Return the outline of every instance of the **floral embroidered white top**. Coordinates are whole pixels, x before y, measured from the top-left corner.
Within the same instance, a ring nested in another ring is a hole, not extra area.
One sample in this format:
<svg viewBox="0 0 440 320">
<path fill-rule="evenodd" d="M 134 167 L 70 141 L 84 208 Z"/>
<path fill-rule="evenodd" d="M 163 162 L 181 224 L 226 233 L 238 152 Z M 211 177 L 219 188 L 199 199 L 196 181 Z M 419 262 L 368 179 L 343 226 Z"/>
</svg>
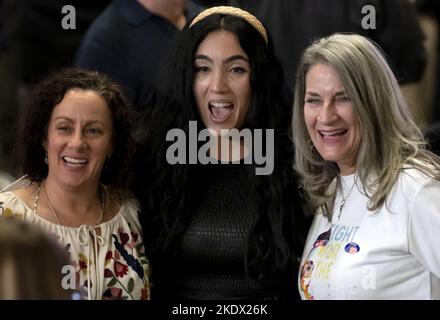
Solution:
<svg viewBox="0 0 440 320">
<path fill-rule="evenodd" d="M 27 221 L 39 226 L 50 235 L 54 236 L 70 255 L 73 269 L 72 274 L 66 271 L 66 276 L 72 277 L 74 281 L 67 280 L 68 289 L 76 289 L 89 299 L 101 299 L 105 298 L 118 299 L 150 299 L 149 265 L 141 237 L 141 229 L 138 217 L 138 209 L 134 200 L 124 204 L 113 218 L 96 226 L 83 225 L 79 227 L 71 227 L 59 225 L 46 220 L 34 212 L 25 202 L 10 191 L 0 193 L 0 215 L 9 216 Z"/>
</svg>

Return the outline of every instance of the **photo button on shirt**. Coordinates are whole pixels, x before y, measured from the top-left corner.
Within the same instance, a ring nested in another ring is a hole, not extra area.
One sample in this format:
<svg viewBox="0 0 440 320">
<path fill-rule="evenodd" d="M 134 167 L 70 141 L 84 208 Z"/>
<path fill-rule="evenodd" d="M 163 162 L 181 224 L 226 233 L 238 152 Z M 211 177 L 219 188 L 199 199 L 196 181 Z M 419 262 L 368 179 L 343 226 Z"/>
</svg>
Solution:
<svg viewBox="0 0 440 320">
<path fill-rule="evenodd" d="M 440 244 L 440 213 L 439 197 L 440 183 L 431 181 L 416 170 L 412 170 L 408 173 L 400 174 L 397 182 L 390 194 L 388 204 L 376 212 L 368 211 L 368 198 L 364 193 L 359 180 L 347 200 L 338 220 L 339 209 L 342 197 L 339 191 L 336 197 L 334 207 L 335 213 L 330 221 L 319 209 L 310 230 L 302 258 L 298 280 L 299 291 L 302 299 L 440 299 L 440 250 L 429 242 Z M 355 178 L 353 174 L 352 176 L 342 177 L 342 186 L 346 195 Z M 421 225 L 425 229 L 417 233 Z"/>
</svg>

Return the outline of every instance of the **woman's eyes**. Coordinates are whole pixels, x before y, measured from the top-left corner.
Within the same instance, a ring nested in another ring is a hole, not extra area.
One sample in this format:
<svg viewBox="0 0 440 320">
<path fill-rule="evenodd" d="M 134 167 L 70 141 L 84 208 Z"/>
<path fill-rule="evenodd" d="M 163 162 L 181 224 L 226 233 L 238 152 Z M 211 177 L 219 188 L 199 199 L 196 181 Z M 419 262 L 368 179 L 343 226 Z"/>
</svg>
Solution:
<svg viewBox="0 0 440 320">
<path fill-rule="evenodd" d="M 240 74 L 244 73 L 248 70 L 246 68 L 237 66 L 235 67 L 233 67 L 228 70 L 230 72 Z M 195 72 L 198 73 L 202 73 L 209 72 L 211 69 L 207 66 L 195 66 Z"/>
<path fill-rule="evenodd" d="M 196 66 L 195 69 L 196 72 L 205 72 L 209 71 L 209 68 L 206 66 Z"/>
<path fill-rule="evenodd" d="M 57 127 L 57 130 L 63 132 L 68 132 L 72 129 L 70 127 L 64 126 L 61 126 Z"/>
<path fill-rule="evenodd" d="M 337 97 L 336 100 L 336 102 L 342 103 L 346 103 L 351 101 L 349 97 L 345 96 L 340 96 L 342 97 Z"/>
<path fill-rule="evenodd" d="M 341 97 L 337 97 L 334 99 L 335 103 L 347 103 L 351 101 L 351 100 L 349 97 L 345 96 L 339 96 Z M 306 98 L 305 101 L 305 103 L 311 104 L 315 104 L 314 105 L 322 103 L 322 100 L 318 98 Z"/>
<path fill-rule="evenodd" d="M 100 130 L 96 128 L 90 128 L 86 130 L 88 131 L 86 132 L 93 134 L 97 134 L 101 133 L 101 130 Z"/>
<path fill-rule="evenodd" d="M 99 134 L 103 131 L 101 129 L 97 128 L 87 128 L 86 130 L 85 128 L 85 133 L 93 135 Z M 70 127 L 66 126 L 60 126 L 56 128 L 58 129 L 57 130 L 64 134 L 69 133 L 70 133 L 74 130 Z"/>
<path fill-rule="evenodd" d="M 304 100 L 306 101 L 305 102 L 309 104 L 316 104 L 314 105 L 321 103 L 321 100 L 316 98 L 308 98 Z"/>
<path fill-rule="evenodd" d="M 231 72 L 236 73 L 242 73 L 246 72 L 246 69 L 242 67 L 232 67 L 230 70 Z"/>
</svg>

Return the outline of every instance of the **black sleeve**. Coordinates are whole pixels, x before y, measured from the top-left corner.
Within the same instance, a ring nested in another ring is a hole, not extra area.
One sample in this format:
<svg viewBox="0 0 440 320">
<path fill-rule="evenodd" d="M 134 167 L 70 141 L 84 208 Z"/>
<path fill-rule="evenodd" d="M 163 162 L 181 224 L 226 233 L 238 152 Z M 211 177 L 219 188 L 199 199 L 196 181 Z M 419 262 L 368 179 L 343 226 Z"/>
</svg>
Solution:
<svg viewBox="0 0 440 320">
<path fill-rule="evenodd" d="M 422 77 L 426 62 L 426 54 L 423 42 L 425 38 L 418 19 L 416 7 L 407 0 L 385 0 L 380 3 L 380 7 L 377 11 L 377 27 L 376 40 L 385 52 L 400 84 L 418 81 Z"/>
</svg>

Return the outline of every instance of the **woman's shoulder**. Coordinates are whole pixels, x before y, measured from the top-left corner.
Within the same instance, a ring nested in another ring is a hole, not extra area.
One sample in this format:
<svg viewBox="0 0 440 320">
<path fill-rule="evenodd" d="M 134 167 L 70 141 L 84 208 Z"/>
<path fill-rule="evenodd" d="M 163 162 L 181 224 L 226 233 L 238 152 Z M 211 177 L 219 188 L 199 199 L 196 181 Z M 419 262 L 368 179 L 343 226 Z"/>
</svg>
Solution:
<svg viewBox="0 0 440 320">
<path fill-rule="evenodd" d="M 1 193 L 10 191 L 14 191 L 20 189 L 24 189 L 27 187 L 31 186 L 33 183 L 26 174 L 0 190 Z"/>
<path fill-rule="evenodd" d="M 131 199 L 127 199 L 121 206 L 121 211 L 124 212 L 130 216 L 134 216 L 137 218 L 139 214 L 140 208 L 137 200 L 133 198 L 129 198 Z"/>
<path fill-rule="evenodd" d="M 20 200 L 14 192 L 10 191 L 5 191 L 0 193 L 0 207 L 4 210 L 5 208 L 14 207 L 16 206 L 17 201 L 19 201 Z"/>
<path fill-rule="evenodd" d="M 122 213 L 130 212 L 136 211 L 138 207 L 138 203 L 136 199 L 131 192 L 124 192 L 119 190 L 115 190 L 106 186 L 104 188 L 105 209 L 112 213 L 109 215 L 113 218 L 118 216 Z"/>
<path fill-rule="evenodd" d="M 407 167 L 402 168 L 398 177 L 398 182 L 405 186 L 413 188 L 421 188 L 427 184 L 434 183 L 440 185 L 440 181 L 435 179 L 426 172 L 414 167 L 410 166 L 405 166 Z M 432 172 L 434 175 L 434 168 Z"/>
<path fill-rule="evenodd" d="M 412 167 L 404 167 L 401 171 L 396 182 L 395 186 L 406 199 L 412 199 L 414 200 L 418 198 L 420 194 L 423 194 L 422 190 L 436 190 L 440 195 L 440 181 L 431 176 L 426 172 L 422 171 L 419 169 Z"/>
<path fill-rule="evenodd" d="M 2 202 L 15 202 L 20 201 L 24 203 L 29 206 L 32 201 L 32 197 L 35 197 L 35 193 L 36 189 L 35 183 L 33 182 L 25 175 L 15 181 L 0 191 L 0 198 Z"/>
<path fill-rule="evenodd" d="M 130 197 L 122 200 L 111 201 L 109 205 L 109 211 L 112 212 L 110 216 L 109 222 L 114 222 L 122 220 L 126 220 L 129 222 L 135 221 L 134 222 L 138 223 L 138 217 L 140 209 L 138 202 L 135 198 Z"/>
<path fill-rule="evenodd" d="M 119 232 L 121 231 L 128 232 L 140 233 L 141 229 L 139 218 L 139 207 L 135 199 L 130 198 L 126 200 L 118 206 L 118 209 L 116 215 L 105 223 L 111 230 Z"/>
<path fill-rule="evenodd" d="M 11 191 L 4 191 L 0 192 L 0 215 L 7 216 L 11 216 L 22 215 L 26 212 L 31 210 L 31 199 L 33 192 L 31 185 L 21 188 Z"/>
</svg>

